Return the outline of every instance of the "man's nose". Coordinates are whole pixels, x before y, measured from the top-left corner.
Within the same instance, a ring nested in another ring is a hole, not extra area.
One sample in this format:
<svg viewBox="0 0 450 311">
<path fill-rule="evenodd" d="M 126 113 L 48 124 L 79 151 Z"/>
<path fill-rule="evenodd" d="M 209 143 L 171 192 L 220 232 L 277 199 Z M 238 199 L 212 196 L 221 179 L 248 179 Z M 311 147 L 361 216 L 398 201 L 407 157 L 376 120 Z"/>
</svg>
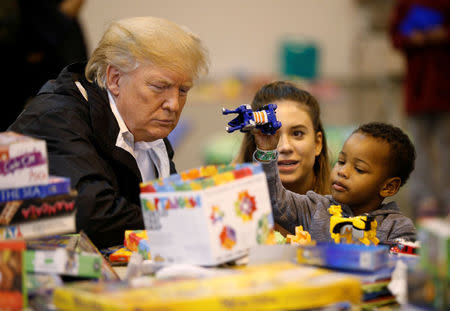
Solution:
<svg viewBox="0 0 450 311">
<path fill-rule="evenodd" d="M 180 106 L 179 91 L 177 90 L 175 91 L 170 92 L 165 100 L 163 107 L 166 109 L 170 110 L 168 111 L 177 112 L 180 108 Z"/>
</svg>

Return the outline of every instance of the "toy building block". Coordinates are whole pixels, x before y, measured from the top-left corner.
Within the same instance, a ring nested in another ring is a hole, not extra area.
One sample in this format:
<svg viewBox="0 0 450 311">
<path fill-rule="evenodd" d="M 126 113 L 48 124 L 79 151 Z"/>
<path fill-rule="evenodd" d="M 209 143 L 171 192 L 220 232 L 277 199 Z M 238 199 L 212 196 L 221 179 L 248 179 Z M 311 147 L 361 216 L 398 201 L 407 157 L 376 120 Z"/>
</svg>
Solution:
<svg viewBox="0 0 450 311">
<path fill-rule="evenodd" d="M 115 263 L 128 263 L 129 260 L 132 254 L 132 252 L 126 248 L 124 246 L 113 253 L 109 255 L 109 261 Z"/>
<path fill-rule="evenodd" d="M 276 119 L 276 115 L 275 111 L 277 107 L 275 104 L 269 104 L 255 111 L 252 110 L 250 105 L 242 105 L 235 109 L 231 110 L 223 108 L 221 112 L 225 115 L 237 112 L 238 116 L 231 120 L 226 128 L 227 133 L 231 133 L 236 130 L 240 130 L 242 132 L 247 132 L 254 128 L 260 129 L 262 133 L 267 134 L 273 135 L 281 127 L 281 123 Z"/>
<path fill-rule="evenodd" d="M 390 250 L 390 254 L 391 253 L 399 255 L 407 255 L 418 256 L 420 247 L 417 242 L 401 241 L 391 246 Z"/>
<path fill-rule="evenodd" d="M 332 216 L 330 218 L 330 233 L 336 244 L 340 242 L 343 237 L 347 243 L 351 243 L 356 240 L 358 240 L 365 245 L 369 245 L 371 242 L 376 245 L 380 242 L 376 235 L 377 222 L 374 217 L 366 214 L 353 217 L 347 217 L 342 215 L 342 209 L 340 205 L 331 205 L 328 210 Z"/>
<path fill-rule="evenodd" d="M 286 243 L 301 245 L 315 245 L 315 241 L 310 239 L 312 238 L 311 237 L 309 233 L 310 232 L 304 231 L 302 226 L 297 226 L 295 229 L 295 235 L 291 235 L 291 234 L 286 235 Z"/>
</svg>

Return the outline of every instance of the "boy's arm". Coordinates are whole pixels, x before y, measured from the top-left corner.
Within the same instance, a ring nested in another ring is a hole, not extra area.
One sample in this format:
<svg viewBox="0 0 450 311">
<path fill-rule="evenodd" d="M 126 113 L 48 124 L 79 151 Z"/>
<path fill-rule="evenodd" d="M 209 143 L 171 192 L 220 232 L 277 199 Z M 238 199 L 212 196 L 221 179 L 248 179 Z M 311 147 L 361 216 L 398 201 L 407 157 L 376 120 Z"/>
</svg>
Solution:
<svg viewBox="0 0 450 311">
<path fill-rule="evenodd" d="M 295 233 L 295 227 L 299 225 L 303 226 L 304 230 L 308 231 L 311 218 L 313 204 L 309 204 L 309 200 L 307 196 L 298 194 L 285 189 L 280 180 L 276 161 L 266 162 L 262 162 L 255 158 L 254 160 L 261 163 L 266 175 L 272 207 L 275 222 L 287 230 L 291 233 Z"/>
<path fill-rule="evenodd" d="M 392 214 L 387 217 L 383 222 L 383 224 L 390 224 L 389 228 L 379 228 L 384 229 L 387 234 L 385 240 L 391 242 L 393 242 L 398 239 L 402 239 L 408 241 L 416 241 L 416 229 L 412 220 L 405 216 L 400 214 Z"/>
</svg>

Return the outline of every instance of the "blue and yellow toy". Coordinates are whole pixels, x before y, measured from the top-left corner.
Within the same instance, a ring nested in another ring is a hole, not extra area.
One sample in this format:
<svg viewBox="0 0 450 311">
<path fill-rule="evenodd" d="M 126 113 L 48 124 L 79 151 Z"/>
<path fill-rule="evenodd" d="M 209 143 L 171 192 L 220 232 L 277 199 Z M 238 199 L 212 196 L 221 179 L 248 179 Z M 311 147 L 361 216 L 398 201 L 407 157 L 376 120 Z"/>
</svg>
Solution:
<svg viewBox="0 0 450 311">
<path fill-rule="evenodd" d="M 225 115 L 237 112 L 238 116 L 231 120 L 226 128 L 227 133 L 231 133 L 236 130 L 240 130 L 242 132 L 247 132 L 254 128 L 260 129 L 262 133 L 267 134 L 273 135 L 281 126 L 281 122 L 276 119 L 276 115 L 275 111 L 278 105 L 274 104 L 269 104 L 255 111 L 252 110 L 250 105 L 242 105 L 235 109 L 231 110 L 223 108 L 221 112 Z"/>
<path fill-rule="evenodd" d="M 332 216 L 330 219 L 330 233 L 335 242 L 336 243 L 340 243 L 343 237 L 348 244 L 358 240 L 365 245 L 369 245 L 371 242 L 375 245 L 379 244 L 379 240 L 376 236 L 377 223 L 374 217 L 368 214 L 352 217 L 347 217 L 342 215 L 342 209 L 340 205 L 331 205 L 328 210 Z"/>
</svg>

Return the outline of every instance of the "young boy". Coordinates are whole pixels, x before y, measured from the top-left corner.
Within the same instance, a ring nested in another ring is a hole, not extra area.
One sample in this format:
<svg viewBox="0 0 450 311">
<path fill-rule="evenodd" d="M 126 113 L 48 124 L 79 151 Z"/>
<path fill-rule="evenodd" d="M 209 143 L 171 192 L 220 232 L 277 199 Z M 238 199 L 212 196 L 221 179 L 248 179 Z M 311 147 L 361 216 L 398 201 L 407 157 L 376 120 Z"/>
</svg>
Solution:
<svg viewBox="0 0 450 311">
<path fill-rule="evenodd" d="M 405 184 L 414 167 L 415 149 L 408 137 L 399 128 L 383 123 L 374 122 L 362 125 L 353 132 L 350 137 L 346 140 L 331 174 L 331 195 L 324 196 L 311 191 L 304 195 L 300 195 L 287 190 L 282 186 L 278 173 L 276 148 L 280 135 L 265 135 L 258 131 L 254 131 L 255 139 L 258 148 L 254 154 L 254 158 L 262 164 L 267 177 L 275 221 L 291 232 L 295 232 L 295 227 L 300 225 L 311 234 L 311 238 L 320 241 L 333 241 L 329 232 L 331 215 L 327 209 L 332 205 L 341 205 L 343 215 L 352 217 L 366 213 L 375 217 L 377 224 L 377 237 L 381 243 L 392 242 L 397 239 L 414 240 L 416 231 L 413 222 L 401 213 L 395 201 L 383 204 L 385 198 L 395 195 L 401 186 Z"/>
</svg>

